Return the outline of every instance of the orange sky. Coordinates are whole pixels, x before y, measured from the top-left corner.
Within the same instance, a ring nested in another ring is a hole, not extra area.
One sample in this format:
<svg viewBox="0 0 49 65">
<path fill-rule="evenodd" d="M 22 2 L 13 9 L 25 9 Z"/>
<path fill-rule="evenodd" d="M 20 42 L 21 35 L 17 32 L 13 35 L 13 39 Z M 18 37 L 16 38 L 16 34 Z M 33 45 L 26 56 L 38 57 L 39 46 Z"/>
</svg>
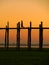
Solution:
<svg viewBox="0 0 49 65">
<path fill-rule="evenodd" d="M 44 26 L 49 26 L 49 5 L 45 4 L 47 3 L 41 2 L 39 1 L 41 0 L 37 1 L 39 0 L 8 0 L 10 1 L 6 0 L 8 1 L 5 0 L 1 2 L 0 3 L 1 3 L 0 6 L 0 27 L 4 27 L 3 26 L 5 27 L 6 22 L 9 21 L 10 23 L 10 27 L 15 27 L 17 22 L 23 20 L 24 22 L 24 26 L 29 26 L 30 19 L 32 22 L 33 26 L 39 26 L 40 21 L 43 21 Z M 45 0 L 43 0 L 43 1 L 44 1 Z"/>
<path fill-rule="evenodd" d="M 0 2 L 0 27 L 5 27 L 6 24 L 8 20 L 10 24 L 10 27 L 16 27 L 16 23 L 22 20 L 24 21 L 24 26 L 29 26 L 29 22 L 32 21 L 32 25 L 36 27 L 36 26 L 39 26 L 39 24 L 40 22 L 43 21 L 43 24 L 44 26 L 49 27 L 49 5 L 48 2 L 47 2 L 48 0 L 45 0 L 45 1 L 44 0 L 4 0 L 4 1 L 3 0 Z M 45 35 L 45 38 L 46 38 L 46 35 Z M 11 33 L 13 33 L 12 31 Z M 46 1 L 46 2 L 45 1 Z M 49 32 L 48 32 L 49 33 Z M 37 33 L 36 34 L 37 34 Z M 25 35 L 25 34 L 24 34 Z M 23 37 L 23 36 L 22 36 Z M 25 37 L 24 37 L 25 38 Z M 36 38 L 36 37 L 35 38 Z"/>
</svg>

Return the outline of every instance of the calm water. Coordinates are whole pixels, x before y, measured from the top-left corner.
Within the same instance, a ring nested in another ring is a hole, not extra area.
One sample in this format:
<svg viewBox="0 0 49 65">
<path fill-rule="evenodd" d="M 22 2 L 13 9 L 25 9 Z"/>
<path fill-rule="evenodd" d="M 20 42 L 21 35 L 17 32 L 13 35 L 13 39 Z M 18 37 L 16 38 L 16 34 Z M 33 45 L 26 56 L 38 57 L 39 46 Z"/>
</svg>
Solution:
<svg viewBox="0 0 49 65">
<path fill-rule="evenodd" d="M 11 30 L 9 31 L 9 44 L 12 45 L 15 47 L 16 43 L 17 43 L 17 39 L 16 39 L 17 38 L 17 30 Z M 36 45 L 36 44 L 38 45 L 39 44 L 39 30 L 32 30 L 32 32 L 31 32 L 31 43 L 32 45 Z M 27 30 L 21 30 L 21 32 L 20 32 L 20 42 L 22 46 L 21 47 L 23 47 L 23 45 L 27 45 L 27 42 L 28 42 L 28 31 Z M 44 30 L 44 32 L 43 32 L 43 44 L 49 44 L 49 30 Z M 5 43 L 5 30 L 0 30 L 0 44 L 4 44 Z M 39 46 L 31 46 L 31 47 L 37 47 L 38 48 Z M 42 46 L 48 48 L 49 46 Z M 25 47 L 25 46 L 24 47 Z M 26 46 L 27 47 L 27 46 Z"/>
</svg>

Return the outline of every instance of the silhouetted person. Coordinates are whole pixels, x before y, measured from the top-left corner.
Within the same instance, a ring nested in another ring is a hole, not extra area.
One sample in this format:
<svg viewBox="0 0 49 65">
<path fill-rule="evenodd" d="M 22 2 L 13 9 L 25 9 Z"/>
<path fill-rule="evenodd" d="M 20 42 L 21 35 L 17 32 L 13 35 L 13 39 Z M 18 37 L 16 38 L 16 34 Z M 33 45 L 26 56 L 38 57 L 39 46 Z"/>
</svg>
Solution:
<svg viewBox="0 0 49 65">
<path fill-rule="evenodd" d="M 21 27 L 25 27 L 23 25 L 23 21 L 21 19 Z"/>
</svg>

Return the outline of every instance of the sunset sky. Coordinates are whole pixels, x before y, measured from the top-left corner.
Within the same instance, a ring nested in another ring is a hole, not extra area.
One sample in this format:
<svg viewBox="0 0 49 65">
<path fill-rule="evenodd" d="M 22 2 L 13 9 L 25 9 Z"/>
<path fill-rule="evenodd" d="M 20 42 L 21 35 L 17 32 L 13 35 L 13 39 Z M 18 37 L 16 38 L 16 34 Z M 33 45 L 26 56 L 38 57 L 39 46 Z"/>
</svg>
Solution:
<svg viewBox="0 0 49 65">
<path fill-rule="evenodd" d="M 4 27 L 3 26 L 5 27 L 6 22 L 9 21 L 10 23 L 10 27 L 15 27 L 17 22 L 21 21 L 22 19 L 24 22 L 24 26 L 29 26 L 29 22 L 32 21 L 32 25 L 35 26 L 39 26 L 39 24 L 42 20 L 43 21 L 43 25 L 46 26 L 48 26 L 49 28 L 49 0 L 0 0 L 0 27 Z"/>
<path fill-rule="evenodd" d="M 27 26 L 29 26 L 29 22 L 32 21 L 32 26 L 36 26 L 35 27 L 37 26 L 37 28 L 42 20 L 43 22 L 43 26 L 48 27 L 49 27 L 49 0 L 0 0 L 0 27 L 5 27 L 8 20 L 10 24 L 10 27 L 16 27 L 16 23 L 22 20 L 23 20 L 25 28 Z M 37 34 L 36 32 L 36 35 L 35 36 L 36 36 L 35 39 L 37 39 L 38 36 L 37 35 L 36 37 Z M 46 31 L 45 34 L 45 39 L 47 36 L 46 35 Z M 14 32 L 12 32 L 11 37 L 13 33 Z M 23 39 L 23 34 L 22 37 Z M 48 31 L 48 33 L 49 33 L 49 32 Z M 25 34 L 24 33 L 24 35 L 25 35 Z M 27 35 L 27 34 L 26 33 L 26 35 Z M 24 38 L 25 38 L 25 37 L 24 36 Z M 47 39 L 48 39 L 48 38 L 47 37 Z"/>
</svg>

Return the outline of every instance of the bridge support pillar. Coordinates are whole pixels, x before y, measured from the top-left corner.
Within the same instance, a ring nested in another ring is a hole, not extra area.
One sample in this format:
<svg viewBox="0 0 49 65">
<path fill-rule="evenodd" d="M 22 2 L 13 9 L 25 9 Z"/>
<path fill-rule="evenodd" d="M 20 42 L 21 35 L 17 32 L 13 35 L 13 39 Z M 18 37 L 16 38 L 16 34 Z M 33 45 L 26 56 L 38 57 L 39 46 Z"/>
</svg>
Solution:
<svg viewBox="0 0 49 65">
<path fill-rule="evenodd" d="M 28 47 L 30 50 L 31 46 L 31 21 L 30 24 L 30 28 L 28 28 Z"/>
<path fill-rule="evenodd" d="M 20 48 L 20 22 L 18 22 L 17 27 L 17 48 Z"/>
<path fill-rule="evenodd" d="M 41 24 L 39 26 L 40 30 L 39 28 L 39 48 L 41 49 L 43 45 L 43 25 L 41 21 Z"/>
<path fill-rule="evenodd" d="M 5 48 L 7 48 L 8 50 L 9 44 L 9 22 L 7 22 L 7 24 L 5 34 Z"/>
</svg>

